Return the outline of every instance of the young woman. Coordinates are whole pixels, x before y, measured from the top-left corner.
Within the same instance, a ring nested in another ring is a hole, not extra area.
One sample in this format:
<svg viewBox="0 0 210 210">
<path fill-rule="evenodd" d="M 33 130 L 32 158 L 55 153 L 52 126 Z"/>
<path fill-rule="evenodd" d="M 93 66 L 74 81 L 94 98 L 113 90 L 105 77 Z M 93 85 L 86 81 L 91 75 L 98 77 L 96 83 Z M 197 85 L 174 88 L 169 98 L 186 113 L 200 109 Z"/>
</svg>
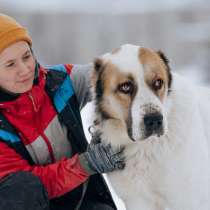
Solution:
<svg viewBox="0 0 210 210">
<path fill-rule="evenodd" d="M 91 66 L 76 66 L 69 64 L 44 67 L 37 62 L 32 51 L 32 40 L 26 29 L 16 22 L 13 18 L 0 13 L 0 210 L 45 210 L 54 209 L 59 210 L 64 209 L 75 210 L 73 209 L 90 210 L 95 209 L 106 210 L 117 209 L 101 174 L 115 170 L 122 169 L 124 165 L 123 151 L 119 148 L 114 148 L 110 145 L 103 145 L 100 143 L 88 146 L 86 140 L 83 130 L 80 115 L 80 110 L 90 99 L 88 84 L 88 76 Z"/>
</svg>

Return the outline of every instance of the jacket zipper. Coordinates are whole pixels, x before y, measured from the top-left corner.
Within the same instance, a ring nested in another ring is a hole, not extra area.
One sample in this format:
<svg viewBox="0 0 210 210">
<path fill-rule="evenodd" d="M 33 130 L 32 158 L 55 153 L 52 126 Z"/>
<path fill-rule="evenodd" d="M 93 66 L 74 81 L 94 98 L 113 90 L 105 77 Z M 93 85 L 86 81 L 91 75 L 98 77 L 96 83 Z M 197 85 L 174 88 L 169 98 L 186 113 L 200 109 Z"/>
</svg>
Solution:
<svg viewBox="0 0 210 210">
<path fill-rule="evenodd" d="M 35 103 L 34 99 L 31 92 L 30 91 L 28 95 L 31 101 L 35 112 L 39 111 L 38 110 Z"/>
<path fill-rule="evenodd" d="M 40 135 L 43 139 L 47 146 L 50 156 L 51 162 L 53 163 L 55 162 L 55 158 L 53 153 L 53 149 L 51 144 L 48 138 L 42 131 L 42 129 L 40 129 L 39 125 L 39 121 L 38 123 L 36 123 L 38 130 L 38 131 Z M 31 92 L 29 92 L 28 95 L 31 101 L 35 112 L 37 113 L 38 111 L 38 109 L 34 100 L 33 96 Z"/>
</svg>

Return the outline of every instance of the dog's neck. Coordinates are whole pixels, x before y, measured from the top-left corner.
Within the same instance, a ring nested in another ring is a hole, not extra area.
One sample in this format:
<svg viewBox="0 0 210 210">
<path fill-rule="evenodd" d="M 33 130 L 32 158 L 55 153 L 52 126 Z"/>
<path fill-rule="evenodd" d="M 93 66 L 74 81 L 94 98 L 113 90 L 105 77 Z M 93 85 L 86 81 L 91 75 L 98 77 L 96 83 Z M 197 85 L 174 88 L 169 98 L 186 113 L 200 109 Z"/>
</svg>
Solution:
<svg viewBox="0 0 210 210">
<path fill-rule="evenodd" d="M 89 130 L 92 136 L 92 140 L 94 143 L 98 143 L 101 141 L 105 143 L 110 143 L 114 146 L 121 146 L 125 147 L 125 153 L 126 159 L 130 159 L 134 157 L 138 151 L 140 147 L 136 146 L 137 142 L 133 142 L 129 137 L 126 131 L 126 129 L 122 129 L 122 125 L 120 126 L 119 120 L 113 119 L 103 119 L 99 116 L 95 118 L 93 126 Z"/>
</svg>

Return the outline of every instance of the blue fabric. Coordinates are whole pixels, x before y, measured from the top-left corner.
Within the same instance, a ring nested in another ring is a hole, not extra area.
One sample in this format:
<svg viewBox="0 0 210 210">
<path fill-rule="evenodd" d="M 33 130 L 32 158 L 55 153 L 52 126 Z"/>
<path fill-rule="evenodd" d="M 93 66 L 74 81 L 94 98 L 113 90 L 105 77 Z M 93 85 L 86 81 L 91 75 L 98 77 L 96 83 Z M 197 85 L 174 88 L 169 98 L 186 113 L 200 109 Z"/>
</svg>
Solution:
<svg viewBox="0 0 210 210">
<path fill-rule="evenodd" d="M 68 101 L 73 94 L 74 96 L 74 93 L 72 83 L 70 78 L 71 77 L 67 75 L 66 78 L 62 84 L 58 89 L 55 94 L 55 95 L 53 99 L 54 104 L 58 113 L 60 113 L 64 108 L 66 106 Z M 59 71 L 67 73 L 65 66 L 63 64 L 60 64 L 51 66 L 46 66 L 45 65 L 46 69 L 54 71 Z"/>
<path fill-rule="evenodd" d="M 16 135 L 1 129 L 0 130 L 0 138 L 6 141 L 9 141 L 13 143 L 18 142 L 20 141 L 19 137 Z"/>
<path fill-rule="evenodd" d="M 69 99 L 72 95 L 74 95 L 73 87 L 70 79 L 70 76 L 67 76 L 65 80 L 61 86 L 60 86 L 56 92 L 53 100 L 54 102 L 54 104 L 58 113 L 59 113 L 63 110 L 67 103 Z"/>
</svg>

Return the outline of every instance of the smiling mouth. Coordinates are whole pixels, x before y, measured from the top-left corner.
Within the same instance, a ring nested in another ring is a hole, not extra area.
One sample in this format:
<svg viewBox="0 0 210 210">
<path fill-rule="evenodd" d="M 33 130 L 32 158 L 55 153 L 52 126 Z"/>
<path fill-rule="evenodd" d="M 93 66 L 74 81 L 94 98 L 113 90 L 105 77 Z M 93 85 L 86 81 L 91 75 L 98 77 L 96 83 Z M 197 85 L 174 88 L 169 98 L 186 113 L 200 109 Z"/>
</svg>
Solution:
<svg viewBox="0 0 210 210">
<path fill-rule="evenodd" d="M 20 81 L 17 83 L 24 83 L 32 79 L 31 78 L 31 77 L 28 78 Z"/>
</svg>

